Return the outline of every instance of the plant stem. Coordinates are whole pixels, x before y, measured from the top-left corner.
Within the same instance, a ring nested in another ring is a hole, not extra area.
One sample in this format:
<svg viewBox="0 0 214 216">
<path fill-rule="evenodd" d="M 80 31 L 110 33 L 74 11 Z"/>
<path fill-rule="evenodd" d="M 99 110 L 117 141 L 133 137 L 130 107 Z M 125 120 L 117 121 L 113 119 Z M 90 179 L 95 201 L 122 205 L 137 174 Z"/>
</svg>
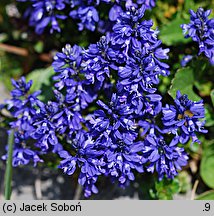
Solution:
<svg viewBox="0 0 214 216">
<path fill-rule="evenodd" d="M 12 159 L 13 153 L 14 137 L 14 130 L 12 129 L 9 134 L 8 141 L 9 148 L 8 152 L 8 156 L 6 165 L 5 180 L 5 198 L 6 200 L 10 200 L 11 194 L 11 189 L 12 173 Z"/>
</svg>

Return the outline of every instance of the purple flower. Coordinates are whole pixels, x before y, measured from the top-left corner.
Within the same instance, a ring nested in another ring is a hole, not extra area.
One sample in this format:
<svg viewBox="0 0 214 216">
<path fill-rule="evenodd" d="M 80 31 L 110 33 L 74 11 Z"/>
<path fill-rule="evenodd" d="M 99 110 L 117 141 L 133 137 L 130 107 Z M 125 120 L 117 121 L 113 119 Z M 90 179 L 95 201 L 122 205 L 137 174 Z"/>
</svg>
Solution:
<svg viewBox="0 0 214 216">
<path fill-rule="evenodd" d="M 34 26 L 37 34 L 43 33 L 46 28 L 50 28 L 50 33 L 56 31 L 60 32 L 61 30 L 59 20 L 64 20 L 69 18 L 69 16 L 74 19 L 79 21 L 78 26 L 79 31 L 82 31 L 83 29 L 87 29 L 91 31 L 95 31 L 97 23 L 105 22 L 104 26 L 112 26 L 119 16 L 121 12 L 131 8 L 139 8 L 144 5 L 145 9 L 150 9 L 155 6 L 155 0 L 140 0 L 136 1 L 128 0 L 129 1 L 121 0 L 112 1 L 110 0 L 99 0 L 93 1 L 77 0 L 73 1 L 67 0 L 16 0 L 22 2 L 30 2 L 31 6 L 27 9 L 25 13 L 25 17 L 29 17 L 29 25 Z M 106 4 L 110 5 L 110 9 L 108 13 L 109 19 L 100 20 L 98 6 L 105 6 Z M 107 28 L 101 30 L 106 32 Z"/>
<path fill-rule="evenodd" d="M 25 78 L 23 77 L 20 78 L 20 79 L 16 81 L 13 78 L 12 80 L 12 84 L 15 89 L 11 91 L 11 96 L 15 98 L 23 96 L 29 91 L 32 85 L 32 80 L 27 83 L 26 82 Z"/>
<path fill-rule="evenodd" d="M 111 65 L 109 61 L 108 53 L 109 43 L 109 38 L 104 36 L 102 36 L 97 44 L 91 44 L 84 52 L 83 59 L 84 59 L 81 66 L 84 68 L 85 77 L 87 81 L 87 84 L 92 84 L 94 89 L 100 90 L 103 86 L 106 81 L 110 76 L 110 69 Z"/>
<path fill-rule="evenodd" d="M 187 55 L 183 57 L 181 61 L 181 66 L 184 67 L 193 59 L 193 56 L 191 55 Z"/>
<path fill-rule="evenodd" d="M 162 117 L 163 122 L 166 127 L 170 131 L 178 136 L 179 136 L 179 140 L 181 143 L 185 143 L 190 139 L 188 138 L 192 137 L 192 142 L 196 142 L 200 143 L 195 133 L 196 132 L 206 133 L 208 131 L 204 129 L 204 127 L 205 121 L 200 120 L 205 117 L 203 101 L 195 102 L 189 100 L 187 95 L 182 95 L 179 90 L 177 93 L 176 98 L 174 101 L 175 105 L 169 105 L 167 104 L 163 109 L 163 119 Z"/>
<path fill-rule="evenodd" d="M 110 21 L 116 21 L 118 17 L 120 14 L 121 12 L 122 14 L 123 10 L 120 5 L 114 4 L 116 5 L 113 5 L 109 12 L 109 17 Z"/>
<path fill-rule="evenodd" d="M 124 184 L 128 181 L 135 179 L 134 175 L 133 170 L 137 170 L 139 173 L 143 172 L 143 166 L 144 160 L 142 156 L 138 154 L 142 146 L 141 142 L 135 142 L 137 136 L 136 125 L 132 116 L 132 110 L 129 109 L 129 105 L 127 104 L 125 99 L 113 94 L 111 100 L 111 102 L 107 105 L 101 101 L 96 102 L 103 109 L 95 111 L 94 115 L 90 116 L 89 120 L 90 120 L 89 134 L 91 134 L 92 138 L 95 142 L 96 145 L 100 145 L 100 147 L 104 149 L 104 154 L 103 159 L 106 164 L 105 168 L 106 170 L 106 174 L 119 181 L 120 184 Z"/>
<path fill-rule="evenodd" d="M 54 123 L 55 121 L 56 130 L 57 130 L 59 134 L 63 134 L 67 132 L 69 135 L 76 131 L 80 130 L 82 127 L 81 123 L 84 121 L 84 120 L 80 113 L 78 112 L 73 111 L 73 112 L 69 109 L 68 108 L 64 108 L 63 110 L 59 112 L 54 116 L 53 117 Z"/>
<path fill-rule="evenodd" d="M 29 147 L 26 147 L 26 142 L 29 138 L 28 134 L 23 131 L 18 131 L 20 132 L 15 132 L 14 137 L 14 142 L 12 160 L 12 166 L 15 167 L 22 165 L 26 165 L 30 163 L 30 162 L 34 162 L 34 166 L 36 166 L 38 162 L 43 162 L 42 158 L 41 160 L 38 153 L 39 152 L 31 150 Z M 5 155 L 3 155 L 2 158 L 3 160 L 7 160 L 8 156 L 7 154 Z M 8 150 L 8 145 L 6 148 L 7 152 Z"/>
<path fill-rule="evenodd" d="M 49 121 L 45 119 L 45 120 L 34 123 L 34 126 L 36 126 L 36 128 L 34 132 L 32 133 L 31 137 L 36 140 L 36 146 L 42 149 L 42 151 L 46 151 L 54 148 L 54 146 L 59 145 L 58 140 L 55 133 L 55 126 L 49 122 Z"/>
<path fill-rule="evenodd" d="M 64 159 L 60 162 L 59 168 L 63 169 L 63 171 L 69 175 L 71 175 L 75 172 L 77 167 L 81 168 L 80 169 L 79 179 L 78 180 L 79 184 L 83 186 L 85 196 L 87 197 L 91 196 L 92 193 L 97 193 L 98 189 L 96 188 L 95 184 L 97 180 L 98 176 L 105 172 L 105 169 L 103 169 L 103 166 L 105 166 L 105 162 L 103 161 L 102 156 L 105 152 L 99 149 L 99 148 L 88 135 L 84 132 L 80 131 L 81 132 L 75 134 L 70 141 L 71 147 L 72 150 L 73 148 L 73 156 L 68 153 L 68 152 L 63 150 L 59 152 L 60 157 Z"/>
<path fill-rule="evenodd" d="M 56 72 L 60 73 L 59 77 L 56 77 L 61 79 L 63 80 L 77 73 L 78 67 L 80 66 L 82 59 L 82 49 L 80 46 L 74 45 L 73 48 L 70 44 L 66 44 L 64 48 L 62 48 L 62 52 L 59 52 L 55 55 L 54 60 L 52 64 L 53 67 Z"/>
<path fill-rule="evenodd" d="M 54 78 L 57 82 L 55 85 L 56 88 L 61 91 L 66 91 L 66 94 L 63 100 L 65 102 L 72 106 L 75 111 L 86 108 L 96 97 L 96 92 L 93 92 L 86 79 L 84 79 L 85 73 L 81 65 L 82 61 L 82 50 L 79 46 L 75 45 L 72 47 L 68 44 L 63 48 L 61 53 L 57 53 L 55 57 L 54 56 L 54 61 L 52 65 L 54 69 L 57 74 Z"/>
<path fill-rule="evenodd" d="M 13 162 L 13 166 L 24 165 L 28 164 L 32 160 L 36 166 L 37 162 L 43 162 L 39 157 L 40 152 L 38 152 L 30 148 L 27 144 L 31 140 L 31 136 L 34 130 L 33 123 L 33 118 L 36 114 L 38 110 L 45 106 L 37 97 L 41 92 L 34 92 L 33 94 L 29 94 L 29 91 L 32 84 L 32 80 L 27 83 L 24 77 L 21 77 L 18 81 L 12 80 L 12 85 L 13 83 L 14 88 L 11 92 L 12 99 L 6 100 L 5 102 L 5 106 L 11 113 L 14 118 L 10 123 L 10 127 L 15 130 L 14 141 Z M 2 158 L 7 160 L 7 154 Z M 8 148 L 5 149 L 8 151 Z"/>
<path fill-rule="evenodd" d="M 120 57 L 116 59 L 112 59 L 118 63 L 118 64 L 125 63 L 125 66 L 120 66 L 118 70 L 119 82 L 124 88 L 128 85 L 138 85 L 138 92 L 146 91 L 154 93 L 156 89 L 151 87 L 155 84 L 159 84 L 159 75 L 168 76 L 169 74 L 169 66 L 165 63 L 160 60 L 164 59 L 168 59 L 168 55 L 169 49 L 162 49 L 160 45 L 161 45 L 161 41 L 157 39 L 158 30 L 151 30 L 153 23 L 151 20 L 147 21 L 142 21 L 142 17 L 144 16 L 145 8 L 146 7 L 142 7 L 138 10 L 133 8 L 125 13 L 121 14 L 113 28 L 113 32 L 111 36 L 112 46 L 113 51 L 117 51 Z"/>
<path fill-rule="evenodd" d="M 177 171 L 182 169 L 183 166 L 187 165 L 188 156 L 187 155 L 184 149 L 185 148 L 178 147 L 178 140 L 179 139 L 175 138 L 168 144 L 166 143 L 162 137 L 157 137 L 153 135 L 148 135 L 145 140 L 144 143 L 144 147 L 142 151 L 143 154 L 149 164 L 147 167 L 147 171 L 152 173 L 156 170 L 159 176 L 160 181 L 163 177 L 164 177 L 165 173 L 168 178 L 174 178 L 178 173 Z"/>
<path fill-rule="evenodd" d="M 128 182 L 126 181 L 131 181 L 135 180 L 134 170 L 135 170 L 139 173 L 143 173 L 144 169 L 143 165 L 146 161 L 143 156 L 138 154 L 142 148 L 142 143 L 140 142 L 134 142 L 133 138 L 135 138 L 133 136 L 125 137 L 129 135 L 124 134 L 120 134 L 118 133 L 117 137 L 112 137 L 111 141 L 111 145 L 108 148 L 105 153 L 106 161 L 106 168 L 108 175 L 112 177 L 113 179 L 117 179 L 121 185 L 123 185 Z"/>
<path fill-rule="evenodd" d="M 143 20 L 144 12 L 155 5 L 155 1 L 140 1 L 101 0 L 91 1 L 61 1 L 61 5 L 56 6 L 60 1 L 51 1 L 48 7 L 52 17 L 56 10 L 70 11 L 64 8 L 69 4 L 72 18 L 80 20 L 79 26 L 81 31 L 85 28 L 94 31 L 96 25 L 99 20 L 97 8 L 100 4 L 109 4 L 112 31 L 101 37 L 97 43 L 91 45 L 87 48 L 82 48 L 76 45 L 72 46 L 68 44 L 61 51 L 56 54 L 52 65 L 56 74 L 52 77 L 55 82 L 53 92 L 55 97 L 53 101 L 43 102 L 37 98 L 40 92 L 29 93 L 32 82 L 27 82 L 23 77 L 18 81 L 12 81 L 14 88 L 11 93 L 12 99 L 6 101 L 5 107 L 9 110 L 14 118 L 9 126 L 16 130 L 13 160 L 15 166 L 28 163 L 32 160 L 35 164 L 41 161 L 41 155 L 45 158 L 48 153 L 54 154 L 60 158 L 59 168 L 69 175 L 77 174 L 79 183 L 83 188 L 86 198 L 97 192 L 96 182 L 100 176 L 106 176 L 124 186 L 128 185 L 130 181 L 134 181 L 136 173 L 151 172 L 157 172 L 160 180 L 165 176 L 173 179 L 187 162 L 188 157 L 182 145 L 192 138 L 193 142 L 198 142 L 195 132 L 207 132 L 203 128 L 204 109 L 202 101 L 194 102 L 178 91 L 173 105 L 162 106 L 162 97 L 158 92 L 156 87 L 159 83 L 159 76 L 169 76 L 169 66 L 164 62 L 168 57 L 169 48 L 163 49 L 156 30 L 152 29 L 153 24 L 152 20 Z M 44 9 L 41 1 L 37 1 L 39 7 Z"/>
<path fill-rule="evenodd" d="M 71 11 L 69 15 L 73 18 L 76 19 L 78 19 L 82 22 L 78 23 L 78 27 L 79 31 L 81 31 L 85 28 L 91 31 L 94 31 L 96 27 L 96 24 L 99 20 L 99 16 L 97 11 L 93 6 L 90 6 L 86 7 L 80 7 L 76 10 Z"/>
<path fill-rule="evenodd" d="M 114 93 L 111 98 L 111 102 L 107 105 L 100 100 L 96 103 L 102 108 L 100 110 L 96 110 L 93 115 L 90 116 L 90 122 L 94 131 L 95 135 L 97 133 L 102 133 L 101 136 L 105 136 L 104 132 L 109 133 L 113 132 L 112 135 L 116 137 L 117 137 L 118 131 L 121 130 L 128 133 L 133 134 L 131 133 L 135 134 L 135 128 L 136 126 L 133 118 L 131 114 L 132 114 L 133 110 L 130 109 L 129 105 L 126 100 L 121 100 L 121 97 L 117 96 L 118 95 Z"/>
<path fill-rule="evenodd" d="M 43 104 L 37 97 L 40 93 L 40 91 L 37 91 L 32 94 L 29 94 L 29 90 L 30 90 L 32 84 L 32 80 L 30 80 L 27 84 L 24 77 L 21 77 L 18 81 L 12 80 L 12 85 L 13 83 L 14 88 L 11 92 L 12 99 L 5 100 L 6 106 L 7 104 L 7 109 L 11 111 L 11 112 L 14 117 L 18 117 L 21 114 L 30 115 L 30 116 L 35 114 L 36 112 L 36 108 L 34 107 L 41 107 L 44 105 Z"/>
<path fill-rule="evenodd" d="M 151 116 L 149 117 L 155 116 L 159 113 L 160 113 L 162 105 L 161 101 L 162 97 L 160 95 L 156 94 L 150 89 L 151 93 L 149 94 L 145 94 L 147 93 L 143 91 L 144 87 L 141 83 L 136 83 L 131 85 L 125 86 L 124 86 L 119 83 L 118 82 L 117 88 L 118 86 L 118 93 L 122 95 L 121 98 L 126 99 L 130 105 L 130 110 L 131 108 L 136 115 L 134 116 L 138 118 L 141 117 L 146 117 Z"/>
<path fill-rule="evenodd" d="M 62 20 L 66 19 L 67 16 L 60 13 L 66 8 L 66 4 L 70 1 L 66 0 L 18 0 L 21 1 L 31 1 L 32 3 L 31 8 L 30 8 L 26 11 L 25 16 L 29 16 L 30 17 L 29 22 L 30 26 L 35 26 L 35 30 L 37 34 L 42 34 L 47 26 L 50 24 L 50 31 L 52 34 L 54 30 L 60 32 L 61 30 L 59 26 L 58 20 Z"/>
<path fill-rule="evenodd" d="M 154 6 L 155 8 L 156 0 L 137 0 L 138 5 L 139 4 L 141 4 L 145 5 L 146 9 L 152 9 Z"/>
<path fill-rule="evenodd" d="M 183 29 L 183 33 L 187 35 L 184 36 L 187 38 L 191 37 L 193 40 L 199 44 L 199 54 L 204 53 L 206 57 L 210 59 L 211 64 L 214 64 L 214 19 L 208 19 L 209 14 L 210 16 L 211 10 L 204 11 L 204 9 L 200 7 L 197 11 L 196 13 L 192 10 L 188 11 L 190 12 L 190 23 L 188 24 L 182 24 L 181 27 Z"/>
</svg>

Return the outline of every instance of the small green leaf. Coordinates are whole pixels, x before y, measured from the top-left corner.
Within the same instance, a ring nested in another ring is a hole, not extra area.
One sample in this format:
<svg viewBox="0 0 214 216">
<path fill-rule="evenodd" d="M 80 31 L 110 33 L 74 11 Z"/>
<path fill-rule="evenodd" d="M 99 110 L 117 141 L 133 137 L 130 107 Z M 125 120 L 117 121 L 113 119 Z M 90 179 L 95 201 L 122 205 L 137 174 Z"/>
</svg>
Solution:
<svg viewBox="0 0 214 216">
<path fill-rule="evenodd" d="M 156 182 L 155 187 L 157 192 L 156 194 L 158 198 L 158 199 L 163 200 L 171 200 L 173 199 L 173 195 L 179 192 L 181 188 L 180 189 L 180 185 L 178 179 L 169 180 L 169 179 L 164 178 L 162 181 L 158 182 Z"/>
<path fill-rule="evenodd" d="M 159 36 L 163 43 L 167 45 L 168 46 L 175 45 L 179 43 L 187 43 L 192 40 L 190 39 L 186 39 L 183 34 L 180 25 L 186 23 L 187 21 L 181 17 L 180 13 L 175 19 L 168 24 L 162 26 L 164 27 L 160 28 L 160 34 Z"/>
<path fill-rule="evenodd" d="M 202 157 L 200 168 L 200 174 L 203 180 L 210 188 L 214 188 L 214 145 L 212 145 L 214 144 L 210 145 L 205 149 L 204 150 Z"/>
<path fill-rule="evenodd" d="M 197 200 L 214 200 L 214 190 L 209 190 L 211 191 L 208 191 L 204 193 L 199 195 L 196 199 Z"/>
<path fill-rule="evenodd" d="M 187 67 L 188 68 L 183 68 L 178 70 L 175 75 L 174 79 L 172 81 L 171 86 L 168 92 L 175 100 L 176 96 L 176 92 L 179 90 L 180 90 L 182 94 L 187 94 L 190 100 L 197 101 L 201 99 L 198 95 L 195 94 L 193 90 L 194 78 L 193 72 L 191 68 Z"/>
</svg>

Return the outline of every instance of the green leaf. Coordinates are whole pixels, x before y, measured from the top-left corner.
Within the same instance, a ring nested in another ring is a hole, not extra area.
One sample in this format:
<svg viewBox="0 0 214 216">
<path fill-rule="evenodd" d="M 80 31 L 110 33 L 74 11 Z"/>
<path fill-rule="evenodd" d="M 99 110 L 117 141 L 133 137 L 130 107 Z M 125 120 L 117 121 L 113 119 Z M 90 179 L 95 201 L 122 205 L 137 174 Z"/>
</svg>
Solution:
<svg viewBox="0 0 214 216">
<path fill-rule="evenodd" d="M 209 140 L 204 137 L 202 137 L 201 141 L 202 143 L 203 151 L 207 151 L 205 152 L 208 153 L 210 152 L 210 148 L 213 148 L 214 146 L 214 139 Z"/>
<path fill-rule="evenodd" d="M 209 190 L 211 191 L 208 191 L 204 193 L 199 195 L 196 199 L 197 200 L 214 200 L 214 190 Z"/>
<path fill-rule="evenodd" d="M 210 96 L 212 101 L 213 107 L 214 105 L 214 89 L 213 89 L 210 94 Z"/>
<path fill-rule="evenodd" d="M 204 150 L 202 157 L 200 168 L 200 174 L 202 178 L 206 185 L 207 185 L 211 188 L 214 188 L 214 145 L 212 145 L 214 144 L 210 145 L 205 149 Z"/>
<path fill-rule="evenodd" d="M 184 2 L 184 7 L 186 11 L 189 11 L 190 7 L 192 10 L 195 5 L 193 0 L 187 0 L 185 1 Z"/>
<path fill-rule="evenodd" d="M 40 90 L 42 85 L 45 84 L 45 85 L 49 85 L 50 83 L 50 77 L 52 77 L 54 73 L 54 71 L 52 67 L 49 67 L 45 69 L 38 69 L 33 71 L 27 75 L 26 79 L 27 81 L 32 80 L 33 80 L 33 83 L 31 88 L 31 92 L 33 92 L 37 90 Z"/>
<path fill-rule="evenodd" d="M 171 200 L 173 199 L 173 195 L 179 192 L 180 190 L 180 185 L 178 179 L 174 178 L 176 179 L 171 180 L 164 178 L 162 181 L 158 182 L 156 182 L 155 187 L 157 192 L 156 194 L 158 198 L 158 199 L 163 200 Z"/>
<path fill-rule="evenodd" d="M 208 127 L 212 127 L 214 124 L 214 115 L 212 106 L 208 105 L 210 104 L 205 104 L 205 117 L 206 121 L 205 126 Z"/>
<path fill-rule="evenodd" d="M 170 88 L 168 92 L 175 100 L 176 96 L 176 92 L 179 90 L 180 90 L 182 94 L 187 94 L 189 99 L 194 100 L 192 101 L 197 101 L 201 99 L 199 96 L 194 93 L 193 88 L 194 80 L 194 76 L 193 72 L 191 68 L 187 67 L 188 68 L 183 68 L 178 70 L 175 75 L 174 79 L 172 81 Z"/>
<path fill-rule="evenodd" d="M 33 71 L 27 75 L 26 79 L 27 81 L 32 80 L 33 80 L 33 82 L 32 86 L 30 90 L 30 93 L 32 93 L 38 90 L 40 90 L 42 91 L 41 96 L 38 97 L 42 100 L 50 100 L 53 95 L 51 86 L 52 86 L 51 82 L 51 78 L 54 74 L 54 71 L 52 67 L 49 67 L 45 69 L 38 69 Z"/>
<path fill-rule="evenodd" d="M 198 80 L 199 84 L 199 85 L 208 81 L 211 81 L 206 79 L 208 78 L 205 75 L 209 69 L 210 63 L 206 60 L 208 59 L 206 59 L 201 56 L 196 57 L 198 58 L 193 58 L 193 59 L 190 63 L 190 67 L 191 67 L 195 76 L 197 82 Z"/>
<path fill-rule="evenodd" d="M 186 39 L 183 34 L 180 25 L 186 23 L 187 21 L 181 17 L 180 13 L 175 19 L 168 24 L 162 26 L 164 27 L 160 28 L 160 34 L 159 36 L 163 43 L 167 45 L 168 46 L 175 45 L 179 43 L 187 43 L 192 40 L 190 39 Z"/>
</svg>

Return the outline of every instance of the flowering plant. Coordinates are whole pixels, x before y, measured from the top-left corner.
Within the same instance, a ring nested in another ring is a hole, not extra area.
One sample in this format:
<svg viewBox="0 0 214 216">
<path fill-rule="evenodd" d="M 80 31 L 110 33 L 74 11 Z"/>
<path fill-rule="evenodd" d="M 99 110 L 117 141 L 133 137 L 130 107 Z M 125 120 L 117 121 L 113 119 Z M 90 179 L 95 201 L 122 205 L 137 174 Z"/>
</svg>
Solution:
<svg viewBox="0 0 214 216">
<path fill-rule="evenodd" d="M 204 66 L 197 70 L 204 70 L 211 71 L 213 62 L 214 19 L 208 17 L 212 10 L 205 10 L 200 6 L 196 13 L 190 9 L 190 23 L 180 25 L 186 35 L 181 38 L 182 43 L 186 43 L 186 38 L 191 37 L 193 41 L 199 43 L 199 55 L 205 54 L 201 58 L 188 51 L 188 55 L 181 54 L 181 64 L 169 65 L 170 60 L 174 47 L 163 33 L 170 30 L 172 23 L 178 29 L 177 20 L 173 21 L 161 29 L 156 28 L 152 19 L 144 16 L 156 6 L 156 1 L 103 1 L 30 0 L 24 16 L 29 18 L 29 25 L 35 27 L 35 34 L 49 34 L 48 28 L 52 36 L 63 33 L 63 22 L 70 20 L 77 22 L 79 27 L 75 30 L 86 32 L 95 31 L 100 38 L 86 46 L 82 46 L 72 43 L 66 43 L 61 50 L 55 53 L 52 64 L 53 70 L 46 71 L 51 81 L 47 93 L 41 88 L 34 89 L 30 73 L 27 79 L 23 76 L 19 79 L 12 79 L 11 98 L 6 100 L 1 106 L 1 111 L 8 110 L 11 117 L 7 124 L 9 133 L 14 135 L 13 150 L 11 159 L 13 167 L 29 164 L 33 162 L 34 166 L 48 163 L 48 158 L 54 155 L 57 159 L 55 163 L 66 175 L 78 175 L 78 183 L 82 186 L 85 198 L 98 193 L 99 178 L 107 178 L 125 188 L 141 176 L 154 176 L 157 190 L 160 182 L 169 181 L 174 182 L 180 172 L 188 166 L 188 161 L 192 158 L 191 149 L 196 145 L 200 145 L 208 131 L 205 119 L 205 110 L 203 96 L 198 83 L 199 96 L 193 89 L 194 82 L 195 62 L 203 62 Z M 175 76 L 167 95 L 168 86 L 163 84 L 164 80 L 170 81 L 171 76 Z M 2 156 L 2 160 L 9 160 L 10 154 L 6 153 Z M 102 14 L 100 8 L 107 5 L 106 14 Z M 48 80 L 41 80 L 40 86 Z M 158 198 L 158 191 L 152 198 Z M 2 114 L 3 120 L 8 119 Z M 207 182 L 212 187 L 213 183 Z M 172 197 L 170 193 L 167 198 Z"/>
</svg>

